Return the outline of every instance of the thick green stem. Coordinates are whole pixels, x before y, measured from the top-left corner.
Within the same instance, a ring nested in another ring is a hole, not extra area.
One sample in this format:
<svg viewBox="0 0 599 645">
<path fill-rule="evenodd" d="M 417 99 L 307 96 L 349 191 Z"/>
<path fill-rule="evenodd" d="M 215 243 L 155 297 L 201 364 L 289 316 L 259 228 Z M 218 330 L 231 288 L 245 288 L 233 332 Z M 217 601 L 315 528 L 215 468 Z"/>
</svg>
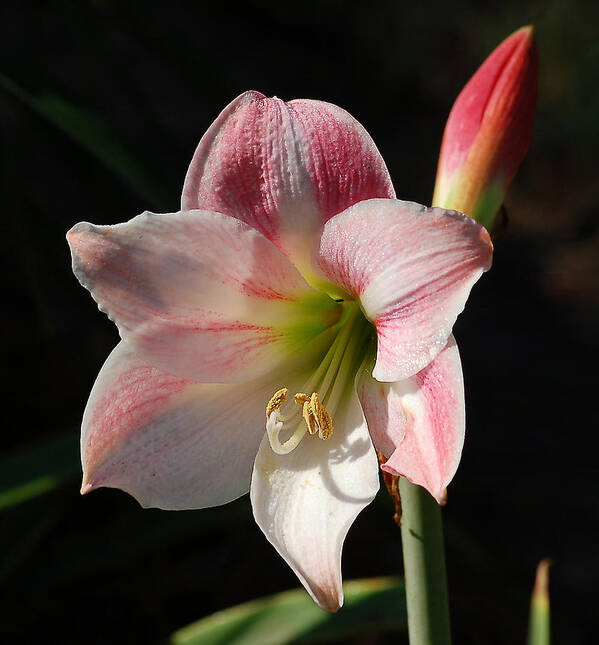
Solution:
<svg viewBox="0 0 599 645">
<path fill-rule="evenodd" d="M 450 645 L 451 641 L 449 612 L 441 511 L 440 507 L 424 488 L 411 484 L 402 476 L 399 483 L 402 510 L 401 529 L 405 577 L 410 645 Z"/>
</svg>

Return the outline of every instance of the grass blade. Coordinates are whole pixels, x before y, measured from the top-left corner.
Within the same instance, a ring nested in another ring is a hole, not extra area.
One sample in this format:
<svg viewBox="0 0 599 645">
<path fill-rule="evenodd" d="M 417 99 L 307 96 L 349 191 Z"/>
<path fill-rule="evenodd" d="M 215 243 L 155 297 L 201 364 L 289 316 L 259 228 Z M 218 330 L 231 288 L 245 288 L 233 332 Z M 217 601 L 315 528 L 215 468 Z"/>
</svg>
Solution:
<svg viewBox="0 0 599 645">
<path fill-rule="evenodd" d="M 531 600 L 531 604 L 529 624 L 528 645 L 550 645 L 550 611 L 549 588 L 549 568 L 551 564 L 550 560 L 546 559 L 540 562 L 537 568 L 536 577 Z"/>
</svg>

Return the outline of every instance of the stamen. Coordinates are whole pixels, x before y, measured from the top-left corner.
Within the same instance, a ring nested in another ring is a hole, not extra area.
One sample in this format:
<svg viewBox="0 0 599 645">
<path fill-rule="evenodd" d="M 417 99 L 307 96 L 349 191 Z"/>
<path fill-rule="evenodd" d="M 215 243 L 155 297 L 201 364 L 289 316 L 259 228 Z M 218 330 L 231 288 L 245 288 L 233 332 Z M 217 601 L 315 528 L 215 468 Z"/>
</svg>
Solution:
<svg viewBox="0 0 599 645">
<path fill-rule="evenodd" d="M 315 420 L 318 431 L 319 438 L 323 440 L 329 439 L 333 432 L 333 424 L 331 416 L 326 409 L 320 402 L 318 395 L 315 391 L 311 397 L 309 405 L 311 414 Z"/>
<path fill-rule="evenodd" d="M 271 398 L 268 403 L 266 407 L 266 414 L 267 420 L 272 413 L 280 408 L 286 400 L 288 395 L 289 390 L 286 388 L 282 388 L 276 392 Z"/>
<path fill-rule="evenodd" d="M 311 410 L 309 400 L 303 403 L 302 415 L 307 425 L 309 434 L 312 435 L 316 434 L 317 430 L 316 424 L 316 420 Z"/>
<path fill-rule="evenodd" d="M 314 435 L 317 431 L 316 420 L 315 416 L 312 412 L 310 404 L 311 397 L 302 392 L 294 394 L 294 400 L 297 404 L 302 406 L 302 415 L 307 426 L 310 435 Z"/>
<path fill-rule="evenodd" d="M 302 411 L 304 419 L 308 428 L 308 432 L 312 435 L 318 433 L 320 439 L 327 439 L 333 434 L 333 427 L 332 418 L 320 400 L 317 392 L 313 392 L 311 396 L 309 396 L 303 392 L 299 392 L 294 395 L 294 401 L 303 407 Z"/>
<path fill-rule="evenodd" d="M 335 338 L 318 367 L 304 384 L 302 390 L 296 393 L 293 398 L 298 407 L 291 405 L 282 410 L 282 406 L 286 402 L 289 392 L 288 388 L 281 388 L 272 396 L 266 407 L 266 429 L 268 438 L 273 451 L 278 454 L 287 454 L 296 448 L 306 434 L 317 435 L 319 439 L 326 440 L 333 435 L 333 421 L 329 409 L 334 414 L 340 404 L 357 369 L 356 358 L 360 356 L 360 348 L 370 332 L 361 326 L 362 315 L 358 307 L 352 307 L 344 320 Z M 281 433 L 288 439 L 281 442 Z M 309 396 L 306 392 L 313 392 Z"/>
</svg>

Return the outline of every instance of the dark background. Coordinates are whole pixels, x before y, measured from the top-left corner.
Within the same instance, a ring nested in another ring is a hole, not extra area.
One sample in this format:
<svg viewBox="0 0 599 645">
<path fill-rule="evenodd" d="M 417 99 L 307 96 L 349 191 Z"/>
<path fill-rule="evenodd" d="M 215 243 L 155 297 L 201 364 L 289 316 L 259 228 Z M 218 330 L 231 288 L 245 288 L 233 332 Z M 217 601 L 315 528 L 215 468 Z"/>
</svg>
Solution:
<svg viewBox="0 0 599 645">
<path fill-rule="evenodd" d="M 154 643 L 193 620 L 236 603 L 297 586 L 297 581 L 252 522 L 247 496 L 224 508 L 184 513 L 145 511 L 120 491 L 102 490 L 84 498 L 78 497 L 78 424 L 95 375 L 117 339 L 116 330 L 72 277 L 64 232 L 79 220 L 108 224 L 124 221 L 144 210 L 177 210 L 184 174 L 197 142 L 221 109 L 243 90 L 254 89 L 286 99 L 305 97 L 326 100 L 346 108 L 367 127 L 385 158 L 401 198 L 429 203 L 444 123 L 457 93 L 484 58 L 504 37 L 523 24 L 535 23 L 541 59 L 540 101 L 532 146 L 507 199 L 508 231 L 496 245 L 494 269 L 477 285 L 456 327 L 466 378 L 468 425 L 465 451 L 444 512 L 454 635 L 456 644 L 524 643 L 534 569 L 540 558 L 551 557 L 552 611 L 556 644 L 593 643 L 599 626 L 597 599 L 599 563 L 597 502 L 599 263 L 599 16 L 596 2 L 505 0 L 498 2 L 346 2 L 325 0 L 286 4 L 273 0 L 245 2 L 240 9 L 226 2 L 6 1 L 0 5 L 0 97 L 2 231 L 4 416 L 0 451 L 22 475 L 59 464 L 68 476 L 61 487 L 0 512 L 0 639 L 9 643 Z M 350 530 L 344 553 L 344 578 L 386 575 L 401 571 L 400 539 L 383 492 Z"/>
</svg>

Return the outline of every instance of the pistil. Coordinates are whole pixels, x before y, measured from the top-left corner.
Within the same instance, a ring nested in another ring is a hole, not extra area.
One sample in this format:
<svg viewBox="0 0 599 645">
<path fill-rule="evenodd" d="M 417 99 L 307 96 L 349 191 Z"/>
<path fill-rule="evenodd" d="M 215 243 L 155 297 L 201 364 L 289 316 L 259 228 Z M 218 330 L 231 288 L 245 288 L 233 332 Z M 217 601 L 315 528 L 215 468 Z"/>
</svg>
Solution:
<svg viewBox="0 0 599 645">
<path fill-rule="evenodd" d="M 266 408 L 266 430 L 272 450 L 278 454 L 287 454 L 296 448 L 307 433 L 318 436 L 322 441 L 331 437 L 333 433 L 333 416 L 348 386 L 348 379 L 353 380 L 359 350 L 365 339 L 364 331 L 365 327 L 362 323 L 366 322 L 358 306 L 352 303 L 347 306 L 346 314 L 339 325 L 339 331 L 321 363 L 299 392 L 294 395 L 295 406 L 283 414 L 282 406 L 286 402 L 289 390 L 285 387 L 278 390 L 271 398 Z M 280 440 L 283 432 L 289 436 L 286 440 Z"/>
</svg>

